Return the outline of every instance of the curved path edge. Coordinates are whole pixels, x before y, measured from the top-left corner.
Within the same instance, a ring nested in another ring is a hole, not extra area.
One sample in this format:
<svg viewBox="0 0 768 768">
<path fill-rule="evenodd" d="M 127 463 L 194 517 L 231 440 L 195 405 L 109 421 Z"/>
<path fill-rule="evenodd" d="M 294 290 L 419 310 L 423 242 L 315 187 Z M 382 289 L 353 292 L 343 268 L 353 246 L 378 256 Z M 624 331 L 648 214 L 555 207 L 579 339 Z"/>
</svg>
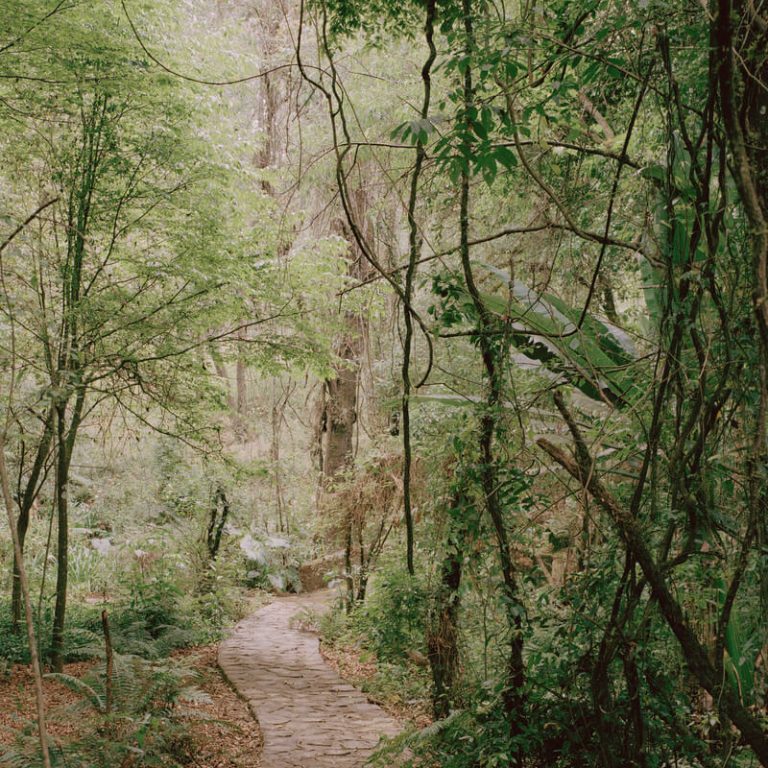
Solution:
<svg viewBox="0 0 768 768">
<path fill-rule="evenodd" d="M 321 611 L 327 608 L 332 596 L 328 591 L 279 598 L 240 622 L 219 646 L 218 663 L 228 681 L 245 700 L 259 722 L 263 737 L 262 768 L 361 768 L 379 743 L 380 737 L 396 735 L 400 729 L 399 724 L 379 707 L 369 702 L 364 694 L 345 682 L 326 663 L 320 654 L 318 637 L 313 633 L 292 627 L 292 618 L 304 610 Z"/>
</svg>

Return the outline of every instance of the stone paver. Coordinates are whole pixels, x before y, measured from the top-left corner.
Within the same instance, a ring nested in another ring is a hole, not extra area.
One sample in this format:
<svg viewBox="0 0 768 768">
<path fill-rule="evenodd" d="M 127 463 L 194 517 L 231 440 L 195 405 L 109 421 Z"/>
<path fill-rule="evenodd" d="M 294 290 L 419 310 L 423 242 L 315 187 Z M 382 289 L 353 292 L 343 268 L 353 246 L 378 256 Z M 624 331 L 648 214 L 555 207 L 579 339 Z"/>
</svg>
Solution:
<svg viewBox="0 0 768 768">
<path fill-rule="evenodd" d="M 226 676 L 248 703 L 260 723 L 264 741 L 262 768 L 361 768 L 383 735 L 395 735 L 399 730 L 397 722 L 353 687 L 345 683 L 322 659 L 317 635 L 291 627 L 291 618 L 304 609 L 323 610 L 331 599 L 328 592 L 315 592 L 309 594 L 280 598 L 238 624 L 219 649 L 219 664 Z"/>
</svg>

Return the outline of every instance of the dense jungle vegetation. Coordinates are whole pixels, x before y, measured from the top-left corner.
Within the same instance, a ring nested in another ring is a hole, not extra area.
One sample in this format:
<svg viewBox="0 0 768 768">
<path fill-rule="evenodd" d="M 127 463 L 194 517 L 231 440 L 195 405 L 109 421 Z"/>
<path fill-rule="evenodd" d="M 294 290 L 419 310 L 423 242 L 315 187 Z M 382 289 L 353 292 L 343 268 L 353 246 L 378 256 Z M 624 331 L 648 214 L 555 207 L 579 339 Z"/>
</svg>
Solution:
<svg viewBox="0 0 768 768">
<path fill-rule="evenodd" d="M 275 596 L 329 585 L 339 597 L 331 613 L 307 618 L 356 683 L 411 723 L 371 758 L 383 766 L 672 768 L 768 766 L 768 6 L 764 0 L 517 0 L 0 0 L 0 477 L 5 513 L 0 531 L 0 678 L 22 670 L 36 707 L 0 724 L 0 765 L 122 768 L 195 764 L 187 705 L 205 696 L 179 648 L 211 646 L 240 618 Z M 88 713 L 76 733 L 59 734 L 45 696 L 52 681 L 70 688 Z M 13 681 L 0 708 L 11 717 Z"/>
</svg>

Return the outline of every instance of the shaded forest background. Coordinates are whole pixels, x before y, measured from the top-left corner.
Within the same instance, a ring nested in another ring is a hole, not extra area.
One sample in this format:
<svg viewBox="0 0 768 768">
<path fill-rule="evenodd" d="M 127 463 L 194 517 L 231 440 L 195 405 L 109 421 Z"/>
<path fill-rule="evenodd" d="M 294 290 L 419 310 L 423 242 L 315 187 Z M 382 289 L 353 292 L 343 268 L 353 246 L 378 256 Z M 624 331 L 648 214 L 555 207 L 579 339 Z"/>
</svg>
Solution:
<svg viewBox="0 0 768 768">
<path fill-rule="evenodd" d="M 416 723 L 375 758 L 441 766 L 768 766 L 768 443 L 768 13 L 762 2 L 503 2 L 412 0 L 68 2 L 2 0 L 0 44 L 0 477 L 9 523 L 1 537 L 0 661 L 63 671 L 66 660 L 102 656 L 84 695 L 113 728 L 69 747 L 47 747 L 42 705 L 36 734 L 6 754 L 19 765 L 72 765 L 171 765 L 176 722 L 170 713 L 188 681 L 165 662 L 173 647 L 213 641 L 248 608 L 252 590 L 292 592 L 331 583 L 341 594 L 338 609 L 320 622 L 324 643 L 375 664 L 372 691 L 412 714 Z"/>
</svg>

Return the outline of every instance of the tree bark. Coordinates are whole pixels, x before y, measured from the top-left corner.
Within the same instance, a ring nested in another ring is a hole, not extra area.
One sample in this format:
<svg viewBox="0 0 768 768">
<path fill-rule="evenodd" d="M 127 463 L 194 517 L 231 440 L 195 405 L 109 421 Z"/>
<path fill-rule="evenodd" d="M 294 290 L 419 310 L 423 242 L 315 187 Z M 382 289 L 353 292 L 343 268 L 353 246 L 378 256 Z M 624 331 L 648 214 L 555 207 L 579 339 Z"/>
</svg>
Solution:
<svg viewBox="0 0 768 768">
<path fill-rule="evenodd" d="M 221 542 L 223 531 L 229 516 L 230 508 L 228 499 L 224 490 L 221 486 L 218 486 L 215 493 L 213 502 L 210 513 L 206 537 L 206 541 L 209 557 L 211 561 L 215 560 L 218 554 Z"/>
<path fill-rule="evenodd" d="M 440 567 L 440 581 L 435 598 L 435 603 L 427 634 L 427 654 L 433 678 L 433 710 L 436 718 L 441 719 L 448 715 L 455 700 L 455 689 L 459 671 L 459 649 L 458 616 L 460 605 L 459 587 L 461 583 L 464 557 L 464 547 L 462 543 L 466 537 L 459 532 L 451 530 L 446 540 L 447 549 Z M 458 495 L 452 500 L 453 508 L 460 510 L 464 505 L 464 499 Z"/>
<path fill-rule="evenodd" d="M 57 557 L 56 596 L 51 648 L 51 664 L 54 672 L 63 672 L 64 635 L 68 580 L 68 527 L 69 523 L 68 494 L 68 481 L 69 463 L 67 455 L 67 443 L 65 435 L 66 408 L 57 406 L 57 447 L 55 489 L 57 516 Z"/>
<path fill-rule="evenodd" d="M 68 583 L 69 482 L 70 467 L 75 442 L 80 425 L 85 401 L 85 392 L 81 387 L 76 394 L 71 416 L 67 426 L 67 401 L 56 404 L 56 423 L 55 427 L 57 447 L 55 487 L 57 514 L 57 564 L 56 597 L 51 648 L 51 664 L 55 672 L 63 671 L 64 655 L 64 639 Z"/>
<path fill-rule="evenodd" d="M 113 709 L 113 678 L 114 656 L 107 610 L 103 610 L 101 614 L 101 619 L 105 645 L 105 714 L 110 715 Z"/>
<path fill-rule="evenodd" d="M 416 158 L 411 180 L 408 204 L 409 253 L 404 286 L 403 316 L 405 331 L 403 339 L 403 358 L 401 370 L 403 389 L 401 402 L 403 454 L 403 502 L 406 531 L 406 563 L 409 574 L 414 576 L 414 528 L 411 495 L 411 474 L 412 456 L 410 418 L 410 399 L 412 386 L 410 368 L 414 330 L 411 305 L 413 294 L 413 287 L 422 241 L 415 215 L 421 173 L 427 154 L 423 141 L 419 140 L 416 147 Z M 426 2 L 425 37 L 429 50 L 429 54 L 421 70 L 423 89 L 422 107 L 420 112 L 422 120 L 427 120 L 431 101 L 431 70 L 436 58 L 436 49 L 434 41 L 434 26 L 436 15 L 436 0 Z"/>
<path fill-rule="evenodd" d="M 758 354 L 760 381 L 759 404 L 747 469 L 751 511 L 759 545 L 764 549 L 768 546 L 768 495 L 762 475 L 768 459 L 768 151 L 768 14 L 764 5 L 736 0 L 717 0 L 716 9 L 713 2 L 713 26 L 718 48 L 718 80 L 720 88 L 721 111 L 728 143 L 733 156 L 732 171 L 749 226 L 749 236 L 752 255 L 753 309 L 758 335 Z M 768 565 L 761 568 L 762 597 L 763 609 L 768 608 Z M 735 50 L 736 40 L 740 43 L 739 51 Z"/>
<path fill-rule="evenodd" d="M 354 445 L 354 428 L 357 418 L 357 395 L 362 347 L 361 339 L 351 334 L 338 341 L 337 354 L 341 361 L 337 367 L 336 376 L 325 381 L 326 395 L 323 436 L 323 473 L 326 480 L 331 480 L 351 464 Z"/>
<path fill-rule="evenodd" d="M 16 525 L 21 554 L 23 557 L 26 536 L 30 520 L 31 510 L 40 490 L 39 481 L 49 455 L 53 436 L 53 409 L 49 409 L 44 426 L 43 433 L 39 442 L 33 464 L 26 482 L 25 488 L 19 504 L 19 513 Z M 18 561 L 14 553 L 11 608 L 12 622 L 12 632 L 18 633 L 22 616 L 22 600 Z"/>
</svg>

